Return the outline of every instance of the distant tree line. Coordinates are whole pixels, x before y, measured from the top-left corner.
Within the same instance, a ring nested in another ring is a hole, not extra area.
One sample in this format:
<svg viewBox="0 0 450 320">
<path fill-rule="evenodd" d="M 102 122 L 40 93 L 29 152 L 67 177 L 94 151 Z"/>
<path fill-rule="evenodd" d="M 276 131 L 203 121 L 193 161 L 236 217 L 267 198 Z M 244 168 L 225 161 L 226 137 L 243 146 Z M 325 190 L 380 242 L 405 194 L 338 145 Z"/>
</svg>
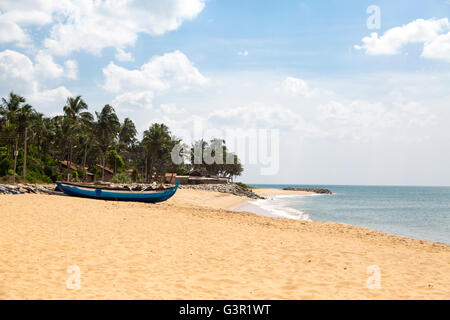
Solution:
<svg viewBox="0 0 450 320">
<path fill-rule="evenodd" d="M 208 142 L 201 140 L 186 148 L 189 152 L 181 153 L 182 161 L 176 164 L 172 161 L 171 155 L 174 147 L 183 143 L 180 139 L 172 135 L 168 127 L 161 123 L 153 123 L 143 134 L 142 139 L 138 139 L 137 131 L 134 123 L 130 118 L 125 118 L 121 123 L 112 106 L 107 104 L 100 111 L 93 114 L 88 111 L 88 105 L 80 96 L 67 98 L 66 103 L 62 108 L 63 114 L 52 117 L 48 117 L 34 109 L 23 97 L 11 92 L 8 97 L 2 99 L 0 106 L 0 181 L 49 182 L 56 180 L 85 181 L 87 172 L 94 173 L 97 180 L 105 180 L 105 167 L 112 169 L 116 175 L 112 178 L 119 182 L 137 181 L 142 182 L 163 181 L 165 173 L 189 174 L 195 171 L 208 175 L 232 178 L 241 174 L 243 169 L 237 156 L 227 150 L 224 140 L 214 139 Z M 195 147 L 201 146 L 201 151 L 214 156 L 217 149 L 224 158 L 236 160 L 232 163 L 206 161 L 201 157 L 194 163 Z M 66 165 L 62 166 L 62 160 Z"/>
</svg>

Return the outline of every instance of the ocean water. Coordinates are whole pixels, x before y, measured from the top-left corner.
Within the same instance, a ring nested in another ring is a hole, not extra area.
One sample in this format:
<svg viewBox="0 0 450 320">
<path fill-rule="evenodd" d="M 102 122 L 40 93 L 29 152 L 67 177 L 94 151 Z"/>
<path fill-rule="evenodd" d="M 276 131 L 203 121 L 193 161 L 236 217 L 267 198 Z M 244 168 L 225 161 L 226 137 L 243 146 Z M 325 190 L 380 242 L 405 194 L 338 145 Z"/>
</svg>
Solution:
<svg viewBox="0 0 450 320">
<path fill-rule="evenodd" d="M 450 187 L 418 187 L 386 186 L 356 186 L 316 185 L 252 185 L 253 187 L 266 188 L 301 187 L 323 187 L 332 191 L 333 195 L 283 195 L 273 196 L 268 199 L 252 201 L 237 209 L 241 211 L 249 211 L 266 216 L 287 218 L 300 220 L 304 219 L 318 221 L 336 222 L 365 227 L 389 233 L 413 238 L 450 244 Z"/>
</svg>

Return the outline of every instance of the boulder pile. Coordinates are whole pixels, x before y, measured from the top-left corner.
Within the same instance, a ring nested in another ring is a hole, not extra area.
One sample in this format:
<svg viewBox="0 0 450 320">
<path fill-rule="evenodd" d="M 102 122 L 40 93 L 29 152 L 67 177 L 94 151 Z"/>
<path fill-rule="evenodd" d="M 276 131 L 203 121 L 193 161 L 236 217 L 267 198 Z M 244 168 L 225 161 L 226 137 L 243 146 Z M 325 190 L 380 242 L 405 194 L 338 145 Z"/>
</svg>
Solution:
<svg viewBox="0 0 450 320">
<path fill-rule="evenodd" d="M 15 194 L 34 193 L 32 194 L 46 193 L 54 190 L 56 186 L 52 184 L 50 185 L 26 184 L 17 184 L 15 185 L 0 185 L 0 194 Z"/>
<path fill-rule="evenodd" d="M 303 188 L 289 187 L 285 187 L 287 188 L 283 188 L 283 190 L 294 191 L 300 191 L 311 192 L 319 194 L 331 194 L 333 193 L 329 190 L 324 188 Z"/>
<path fill-rule="evenodd" d="M 189 189 L 200 190 L 213 191 L 232 194 L 234 195 L 247 197 L 253 199 L 265 199 L 265 198 L 256 194 L 250 190 L 235 184 L 232 183 L 228 184 L 209 184 L 187 185 L 180 185 L 179 188 L 182 189 Z"/>
</svg>

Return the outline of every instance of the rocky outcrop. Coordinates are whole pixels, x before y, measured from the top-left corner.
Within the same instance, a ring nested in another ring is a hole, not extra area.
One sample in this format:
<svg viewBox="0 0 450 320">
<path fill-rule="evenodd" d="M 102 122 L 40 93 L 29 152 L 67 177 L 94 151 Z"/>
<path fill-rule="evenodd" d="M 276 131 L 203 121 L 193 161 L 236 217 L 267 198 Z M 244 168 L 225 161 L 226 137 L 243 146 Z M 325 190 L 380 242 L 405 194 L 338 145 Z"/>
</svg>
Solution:
<svg viewBox="0 0 450 320">
<path fill-rule="evenodd" d="M 285 187 L 287 188 L 283 188 L 283 190 L 294 191 L 300 191 L 311 192 L 319 194 L 331 194 L 333 193 L 329 190 L 324 188 L 303 188 Z"/>
<path fill-rule="evenodd" d="M 0 185 L 0 194 L 18 194 L 31 193 L 35 194 L 51 192 L 55 189 L 55 185 L 49 185 L 27 184 L 17 184 L 15 185 Z"/>
<path fill-rule="evenodd" d="M 0 185 L 0 194 L 20 194 L 25 192 L 22 192 L 13 187 L 6 186 L 4 185 Z"/>
<path fill-rule="evenodd" d="M 243 187 L 232 183 L 230 184 L 212 184 L 190 185 L 180 185 L 179 188 L 182 189 L 187 189 L 202 190 L 219 192 L 232 194 L 234 195 L 247 197 L 253 199 L 265 199 L 265 198 L 256 194 L 249 189 Z"/>
</svg>

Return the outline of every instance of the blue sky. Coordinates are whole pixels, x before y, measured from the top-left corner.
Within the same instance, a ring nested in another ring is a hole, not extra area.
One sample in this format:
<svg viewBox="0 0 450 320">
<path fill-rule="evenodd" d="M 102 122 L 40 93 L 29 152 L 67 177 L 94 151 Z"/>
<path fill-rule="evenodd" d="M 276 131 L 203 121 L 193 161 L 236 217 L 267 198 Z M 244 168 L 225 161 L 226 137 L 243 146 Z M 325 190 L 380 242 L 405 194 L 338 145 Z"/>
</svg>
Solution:
<svg viewBox="0 0 450 320">
<path fill-rule="evenodd" d="M 449 139 L 450 58 L 449 1 L 232 1 L 214 0 L 124 1 L 112 6 L 109 2 L 77 1 L 2 1 L 0 10 L 0 94 L 4 95 L 13 90 L 25 96 L 39 110 L 50 115 L 61 112 L 67 95 L 82 95 L 93 112 L 108 103 L 113 105 L 121 118 L 132 117 L 141 133 L 154 121 L 165 121 L 174 132 L 193 129 L 195 123 L 222 132 L 244 128 L 280 130 L 280 169 L 271 176 L 261 175 L 261 164 L 247 166 L 242 180 L 253 183 L 299 183 L 450 185 L 450 152 L 441 148 Z M 365 10 L 371 5 L 379 6 L 381 15 L 381 29 L 369 30 L 365 24 L 369 16 Z M 369 38 L 374 31 L 377 38 Z"/>
</svg>

